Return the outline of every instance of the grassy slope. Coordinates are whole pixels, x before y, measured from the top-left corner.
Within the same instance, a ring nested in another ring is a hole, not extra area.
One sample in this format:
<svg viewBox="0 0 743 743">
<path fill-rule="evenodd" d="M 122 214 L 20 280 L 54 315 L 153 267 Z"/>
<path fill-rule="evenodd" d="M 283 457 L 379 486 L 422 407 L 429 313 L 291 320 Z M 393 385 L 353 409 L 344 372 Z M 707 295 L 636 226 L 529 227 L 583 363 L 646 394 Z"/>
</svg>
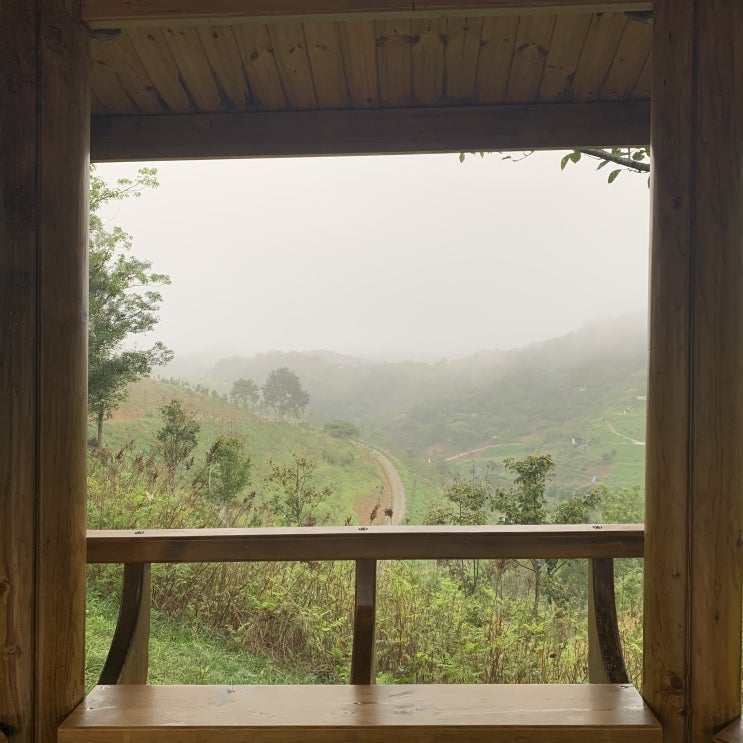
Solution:
<svg viewBox="0 0 743 743">
<path fill-rule="evenodd" d="M 158 407 L 174 397 L 182 400 L 185 406 L 195 413 L 201 424 L 199 443 L 195 452 L 196 463 L 202 462 L 209 446 L 219 435 L 237 435 L 244 439 L 253 462 L 252 489 L 261 490 L 264 476 L 270 471 L 270 461 L 284 465 L 292 462 L 292 455 L 304 456 L 316 462 L 315 483 L 320 486 L 330 485 L 334 497 L 322 507 L 330 513 L 330 524 L 342 524 L 350 516 L 355 523 L 368 511 L 367 504 L 377 498 L 384 488 L 383 474 L 378 464 L 360 448 L 348 440 L 335 439 L 310 426 L 268 421 L 248 412 L 237 409 L 220 398 L 197 393 L 187 389 L 153 380 L 143 380 L 131 386 L 129 398 L 104 426 L 104 444 L 115 450 L 133 440 L 135 448 L 145 451 L 151 447 L 161 424 Z"/>
</svg>

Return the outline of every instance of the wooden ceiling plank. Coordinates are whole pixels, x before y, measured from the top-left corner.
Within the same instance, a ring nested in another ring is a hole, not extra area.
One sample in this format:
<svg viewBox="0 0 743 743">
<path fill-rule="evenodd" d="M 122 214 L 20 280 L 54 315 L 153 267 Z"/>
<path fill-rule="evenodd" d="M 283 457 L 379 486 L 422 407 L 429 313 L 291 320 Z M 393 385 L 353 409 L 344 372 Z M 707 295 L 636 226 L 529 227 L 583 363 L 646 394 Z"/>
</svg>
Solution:
<svg viewBox="0 0 743 743">
<path fill-rule="evenodd" d="M 296 20 L 313 20 L 387 19 L 402 16 L 409 17 L 496 15 L 519 13 L 596 12 L 620 12 L 636 10 L 652 11 L 652 0 L 282 0 L 211 0 L 207 3 L 202 0 L 82 0 L 82 19 L 92 28 L 118 28 L 127 25 L 171 25 L 176 22 L 229 24 L 240 21 L 258 20 L 269 22 L 292 18 Z"/>
<path fill-rule="evenodd" d="M 106 113 L 127 112 L 134 112 L 131 98 L 124 89 L 118 75 L 116 67 L 112 62 L 108 55 L 103 54 L 92 58 L 92 93 L 94 99 L 97 103 L 96 112 Z"/>
<path fill-rule="evenodd" d="M 512 62 L 507 85 L 506 101 L 517 103 L 533 102 L 538 94 L 557 17 L 553 15 L 520 16 Z"/>
<path fill-rule="evenodd" d="M 288 104 L 276 63 L 273 45 L 266 25 L 260 24 L 241 24 L 233 28 L 237 45 L 249 83 L 253 100 L 258 108 L 269 111 L 284 110 L 288 108 Z"/>
<path fill-rule="evenodd" d="M 591 20 L 591 14 L 559 14 L 557 18 L 546 62 L 539 93 L 540 99 L 545 101 L 570 100 L 574 99 L 573 90 L 573 79 Z"/>
<path fill-rule="evenodd" d="M 125 32 L 113 41 L 92 44 L 92 55 L 94 62 L 100 62 L 108 65 L 115 70 L 120 83 L 139 111 L 149 114 L 167 113 L 167 106 L 159 95 L 149 76 L 144 68 L 128 34 Z"/>
<path fill-rule="evenodd" d="M 225 103 L 225 111 L 244 110 L 252 107 L 253 103 L 248 82 L 243 68 L 243 64 L 232 27 L 211 25 L 198 27 L 197 32 L 209 65 L 213 73 L 220 97 Z"/>
<path fill-rule="evenodd" d="M 652 24 L 633 21 L 628 21 L 603 84 L 600 96 L 603 99 L 622 99 L 630 96 L 645 66 L 652 44 Z"/>
<path fill-rule="evenodd" d="M 628 20 L 623 14 L 594 14 L 592 18 L 578 64 L 573 82 L 573 88 L 575 99 L 581 101 L 598 99 L 603 85 L 614 58 Z"/>
<path fill-rule="evenodd" d="M 285 94 L 291 107 L 297 110 L 306 110 L 316 108 L 317 102 L 311 68 L 307 52 L 307 44 L 302 23 L 283 23 L 268 27 L 274 51 L 274 56 Z"/>
<path fill-rule="evenodd" d="M 634 99 L 640 97 L 649 99 L 651 97 L 652 77 L 652 49 L 647 56 L 642 70 L 634 87 L 631 92 L 631 95 Z"/>
<path fill-rule="evenodd" d="M 217 112 L 226 108 L 230 105 L 230 100 L 223 100 L 215 80 L 213 72 L 207 59 L 196 28 L 188 26 L 179 26 L 164 29 L 164 36 L 174 58 L 184 85 L 200 112 Z"/>
<path fill-rule="evenodd" d="M 167 105 L 170 111 L 177 113 L 185 113 L 196 110 L 195 104 L 186 92 L 178 75 L 178 68 L 163 33 L 161 29 L 153 28 L 149 29 L 128 29 L 127 34 L 143 65 L 154 86 Z"/>
<path fill-rule="evenodd" d="M 515 16 L 496 18 L 485 18 L 481 36 L 481 47 L 479 56 L 475 87 L 475 97 L 480 104 L 493 104 L 503 102 L 505 98 L 508 79 L 519 23 L 519 17 Z"/>
<path fill-rule="evenodd" d="M 613 102 L 424 108 L 246 113 L 211 115 L 114 116 L 92 118 L 92 160 L 101 161 L 207 158 L 413 153 L 569 148 L 610 146 L 619 143 L 644 144 L 649 139 L 650 101 Z"/>
<path fill-rule="evenodd" d="M 445 47 L 446 35 L 446 19 L 440 18 L 432 19 L 416 19 L 411 22 L 412 45 L 411 50 L 412 80 L 412 92 L 414 101 L 421 104 L 433 105 L 442 101 L 444 94 Z"/>
<path fill-rule="evenodd" d="M 480 16 L 470 18 L 453 18 L 447 19 L 447 41 L 445 53 L 446 97 L 451 101 L 472 101 L 475 86 L 481 43 L 483 20 Z"/>
<path fill-rule="evenodd" d="M 348 107 L 349 99 L 346 82 L 339 28 L 338 23 L 313 22 L 304 24 L 304 29 L 308 53 L 318 106 L 322 108 L 343 108 Z"/>
<path fill-rule="evenodd" d="M 340 24 L 340 34 L 347 85 L 351 99 L 356 107 L 369 107 L 377 104 L 379 96 L 379 87 L 373 21 L 348 21 Z"/>
<path fill-rule="evenodd" d="M 386 106 L 402 106 L 411 102 L 411 55 L 412 29 L 410 20 L 406 19 L 392 20 L 374 22 L 381 103 Z"/>
</svg>

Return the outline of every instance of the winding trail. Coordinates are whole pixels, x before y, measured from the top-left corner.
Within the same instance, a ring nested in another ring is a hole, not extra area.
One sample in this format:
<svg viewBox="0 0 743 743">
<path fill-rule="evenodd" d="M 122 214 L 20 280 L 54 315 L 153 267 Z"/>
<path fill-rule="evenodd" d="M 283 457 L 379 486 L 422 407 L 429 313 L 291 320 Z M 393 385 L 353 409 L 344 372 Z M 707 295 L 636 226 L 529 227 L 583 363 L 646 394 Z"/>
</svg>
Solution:
<svg viewBox="0 0 743 743">
<path fill-rule="evenodd" d="M 639 446 L 645 446 L 645 442 L 632 438 L 621 433 L 617 430 L 611 421 L 607 418 L 605 418 L 605 422 L 608 428 L 616 435 L 627 440 L 633 444 Z"/>
<path fill-rule="evenodd" d="M 391 461 L 382 453 L 370 447 L 367 447 L 369 452 L 380 465 L 384 474 L 387 491 L 391 499 L 391 504 L 393 511 L 393 515 L 391 521 L 391 525 L 399 525 L 405 517 L 406 511 L 406 498 L 405 489 L 398 472 Z"/>
<path fill-rule="evenodd" d="M 446 458 L 444 461 L 452 461 L 493 448 L 506 447 L 520 444 L 518 442 L 511 443 L 505 443 L 488 445 L 463 452 L 457 454 Z"/>
</svg>

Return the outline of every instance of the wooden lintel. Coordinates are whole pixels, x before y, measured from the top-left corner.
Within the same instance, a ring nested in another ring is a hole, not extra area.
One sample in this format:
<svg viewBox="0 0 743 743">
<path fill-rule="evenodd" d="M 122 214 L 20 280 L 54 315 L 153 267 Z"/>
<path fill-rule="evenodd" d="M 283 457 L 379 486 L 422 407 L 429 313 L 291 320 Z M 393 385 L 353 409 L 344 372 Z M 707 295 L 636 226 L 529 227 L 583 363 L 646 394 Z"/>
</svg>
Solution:
<svg viewBox="0 0 743 743">
<path fill-rule="evenodd" d="M 616 12 L 652 10 L 652 0 L 348 0 L 218 0 L 204 1 L 200 0 L 82 0 L 82 19 L 91 28 L 116 28 L 131 26 L 171 25 L 177 23 L 236 23 L 246 21 L 272 22 L 286 19 L 303 20 L 333 20 L 393 17 L 397 16 L 412 17 L 492 15 L 573 12 Z"/>
<path fill-rule="evenodd" d="M 650 104 L 647 100 L 615 103 L 541 104 L 504 106 L 257 113 L 92 117 L 91 158 L 98 162 L 254 157 L 312 156 L 498 151 L 509 150 L 558 149 L 586 146 L 641 145 L 649 139 Z"/>
</svg>

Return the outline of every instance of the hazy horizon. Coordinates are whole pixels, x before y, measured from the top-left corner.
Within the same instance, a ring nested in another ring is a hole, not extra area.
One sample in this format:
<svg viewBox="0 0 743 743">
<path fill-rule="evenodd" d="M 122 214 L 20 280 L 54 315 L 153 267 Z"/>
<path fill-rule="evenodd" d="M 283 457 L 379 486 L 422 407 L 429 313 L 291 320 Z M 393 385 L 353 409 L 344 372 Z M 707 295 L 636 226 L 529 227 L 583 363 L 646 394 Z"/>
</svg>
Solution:
<svg viewBox="0 0 743 743">
<path fill-rule="evenodd" d="M 484 350 L 517 348 L 571 332 L 592 321 L 647 310 L 648 192 L 646 178 L 624 174 L 611 187 L 590 162 L 559 171 L 560 152 L 537 153 L 520 162 L 502 161 L 497 153 L 482 159 L 471 155 L 460 165 L 456 155 L 157 163 L 161 188 L 107 208 L 104 218 L 133 235 L 135 256 L 152 261 L 154 270 L 171 275 L 172 285 L 164 288 L 160 323 L 154 336 L 173 349 L 177 357 L 249 355 L 271 351 L 323 350 L 377 360 L 428 360 L 465 356 Z M 98 166 L 97 173 L 108 180 L 132 175 L 140 165 L 110 164 Z"/>
</svg>

